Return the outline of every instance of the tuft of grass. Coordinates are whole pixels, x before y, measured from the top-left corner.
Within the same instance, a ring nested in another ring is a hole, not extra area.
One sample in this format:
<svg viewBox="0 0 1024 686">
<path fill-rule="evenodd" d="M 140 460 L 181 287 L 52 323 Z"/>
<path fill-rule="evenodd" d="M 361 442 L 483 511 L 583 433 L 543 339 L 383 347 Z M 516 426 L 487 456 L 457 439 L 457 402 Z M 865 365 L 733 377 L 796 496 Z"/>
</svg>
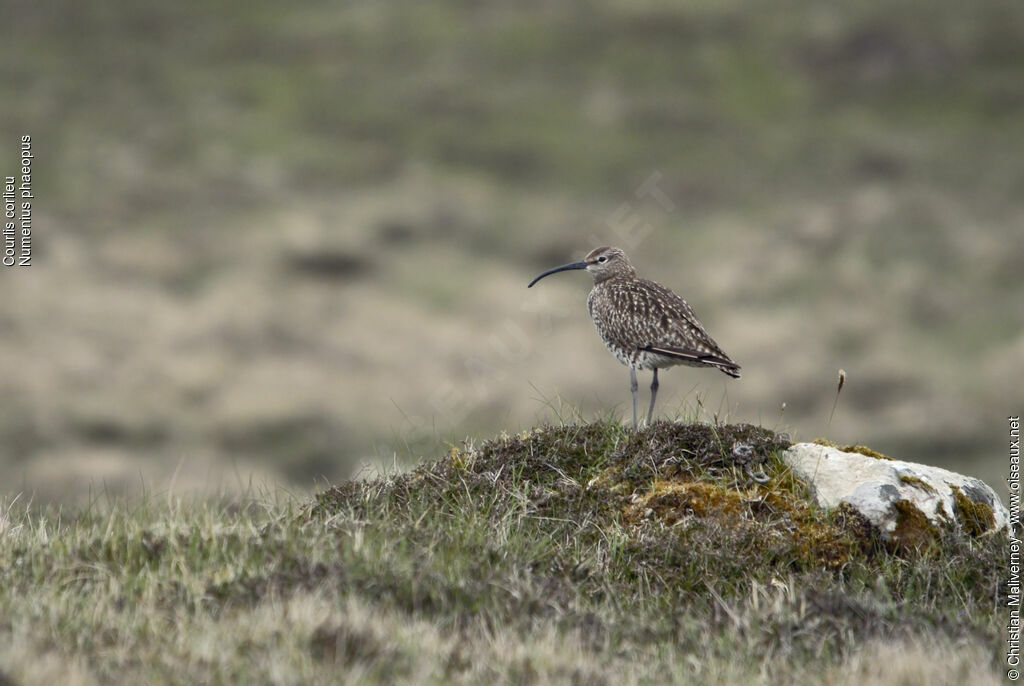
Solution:
<svg viewBox="0 0 1024 686">
<path fill-rule="evenodd" d="M 0 670 L 12 683 L 203 682 L 286 683 L 584 683 L 605 684 L 696 681 L 707 683 L 793 683 L 829 673 L 833 683 L 849 683 L 870 671 L 862 652 L 907 644 L 909 656 L 931 653 L 955 672 L 995 682 L 994 665 L 981 658 L 1000 640 L 999 607 L 1006 603 L 1005 534 L 975 538 L 960 531 L 939 531 L 926 556 L 878 544 L 877 533 L 851 510 L 827 512 L 807 506 L 805 487 L 786 470 L 775 454 L 788 443 L 770 431 L 749 425 L 657 424 L 634 435 L 614 422 L 543 427 L 453 448 L 410 471 L 338 484 L 308 502 L 267 494 L 208 504 L 166 500 L 96 506 L 75 514 L 5 505 L 0 510 Z M 892 683 L 925 664 L 908 659 L 890 681 L 876 674 L 876 683 Z M 753 479 L 754 467 L 770 477 L 766 482 Z"/>
</svg>

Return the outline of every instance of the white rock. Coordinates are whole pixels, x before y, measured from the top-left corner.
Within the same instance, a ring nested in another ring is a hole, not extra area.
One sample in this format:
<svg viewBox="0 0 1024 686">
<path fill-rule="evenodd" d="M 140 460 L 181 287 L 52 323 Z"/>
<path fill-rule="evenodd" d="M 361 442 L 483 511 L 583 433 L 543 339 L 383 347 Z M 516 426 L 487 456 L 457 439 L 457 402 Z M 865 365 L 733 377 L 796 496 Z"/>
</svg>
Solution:
<svg viewBox="0 0 1024 686">
<path fill-rule="evenodd" d="M 1009 528 L 1009 513 L 996 494 L 988 485 L 978 479 L 935 467 L 908 462 L 879 459 L 813 443 L 797 443 L 782 453 L 781 457 L 795 475 L 810 486 L 818 505 L 833 508 L 846 501 L 888 536 L 895 529 L 897 512 L 893 504 L 901 500 L 910 501 L 935 524 L 940 525 L 958 521 L 953 486 L 970 500 L 988 506 L 993 512 L 996 530 Z"/>
</svg>

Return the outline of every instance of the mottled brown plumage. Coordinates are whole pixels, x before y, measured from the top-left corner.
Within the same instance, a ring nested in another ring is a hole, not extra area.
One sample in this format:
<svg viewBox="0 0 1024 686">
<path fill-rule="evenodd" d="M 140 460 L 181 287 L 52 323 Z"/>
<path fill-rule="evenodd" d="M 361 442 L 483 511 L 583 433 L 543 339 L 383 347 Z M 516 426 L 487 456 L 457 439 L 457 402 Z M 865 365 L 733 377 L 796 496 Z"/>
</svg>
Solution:
<svg viewBox="0 0 1024 686">
<path fill-rule="evenodd" d="M 686 301 L 657 283 L 639 278 L 624 252 L 616 247 L 602 247 L 591 251 L 582 261 L 565 265 L 545 272 L 534 279 L 530 286 L 549 274 L 572 269 L 584 269 L 592 274 L 595 284 L 588 297 L 588 309 L 598 332 L 609 351 L 621 362 L 629 367 L 633 397 L 634 429 L 637 425 L 637 369 L 651 369 L 654 373 L 651 389 L 651 403 L 647 419 L 650 424 L 658 387 L 657 369 L 679 365 L 715 368 L 737 379 L 740 369 L 708 334 Z"/>
</svg>

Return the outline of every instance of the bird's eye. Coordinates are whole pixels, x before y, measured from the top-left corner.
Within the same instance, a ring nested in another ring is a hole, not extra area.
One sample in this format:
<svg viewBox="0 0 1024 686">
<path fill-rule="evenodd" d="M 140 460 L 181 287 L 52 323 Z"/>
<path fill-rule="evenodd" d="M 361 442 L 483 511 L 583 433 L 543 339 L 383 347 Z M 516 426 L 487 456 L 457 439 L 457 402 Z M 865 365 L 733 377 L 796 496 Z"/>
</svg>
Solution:
<svg viewBox="0 0 1024 686">
<path fill-rule="evenodd" d="M 600 256 L 597 261 L 600 263 L 602 263 L 606 262 L 608 258 L 605 256 Z"/>
</svg>

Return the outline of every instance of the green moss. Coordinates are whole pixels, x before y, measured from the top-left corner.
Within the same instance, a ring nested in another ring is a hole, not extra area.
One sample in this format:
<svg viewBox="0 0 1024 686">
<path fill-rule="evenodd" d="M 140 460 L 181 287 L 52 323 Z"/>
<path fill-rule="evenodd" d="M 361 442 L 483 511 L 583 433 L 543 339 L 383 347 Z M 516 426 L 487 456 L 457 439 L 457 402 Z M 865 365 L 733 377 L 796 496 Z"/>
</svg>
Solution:
<svg viewBox="0 0 1024 686">
<path fill-rule="evenodd" d="M 944 526 L 948 527 L 952 525 L 952 522 L 949 514 L 946 510 L 944 503 L 940 500 L 936 506 L 936 515 L 944 522 Z"/>
<path fill-rule="evenodd" d="M 892 458 L 888 456 L 863 445 L 849 445 L 842 448 L 844 452 L 856 453 L 880 460 L 892 461 Z"/>
<path fill-rule="evenodd" d="M 974 501 L 969 498 L 955 485 L 950 486 L 953 497 L 956 517 L 966 532 L 973 536 L 977 536 L 992 530 L 995 525 L 995 518 L 992 508 L 986 504 Z"/>
<path fill-rule="evenodd" d="M 929 484 L 918 477 L 911 475 L 905 475 L 900 475 L 900 481 L 926 491 L 934 493 L 935 489 Z"/>
<path fill-rule="evenodd" d="M 900 552 L 920 552 L 938 539 L 939 531 L 921 510 L 909 500 L 900 500 L 893 504 L 897 514 L 896 525 L 891 538 L 893 547 Z"/>
<path fill-rule="evenodd" d="M 835 448 L 843 452 L 859 454 L 876 459 L 883 460 L 892 461 L 893 458 L 872 449 L 866 446 L 853 444 L 842 446 L 835 442 L 824 438 L 818 438 L 811 442 L 816 444 Z"/>
</svg>

